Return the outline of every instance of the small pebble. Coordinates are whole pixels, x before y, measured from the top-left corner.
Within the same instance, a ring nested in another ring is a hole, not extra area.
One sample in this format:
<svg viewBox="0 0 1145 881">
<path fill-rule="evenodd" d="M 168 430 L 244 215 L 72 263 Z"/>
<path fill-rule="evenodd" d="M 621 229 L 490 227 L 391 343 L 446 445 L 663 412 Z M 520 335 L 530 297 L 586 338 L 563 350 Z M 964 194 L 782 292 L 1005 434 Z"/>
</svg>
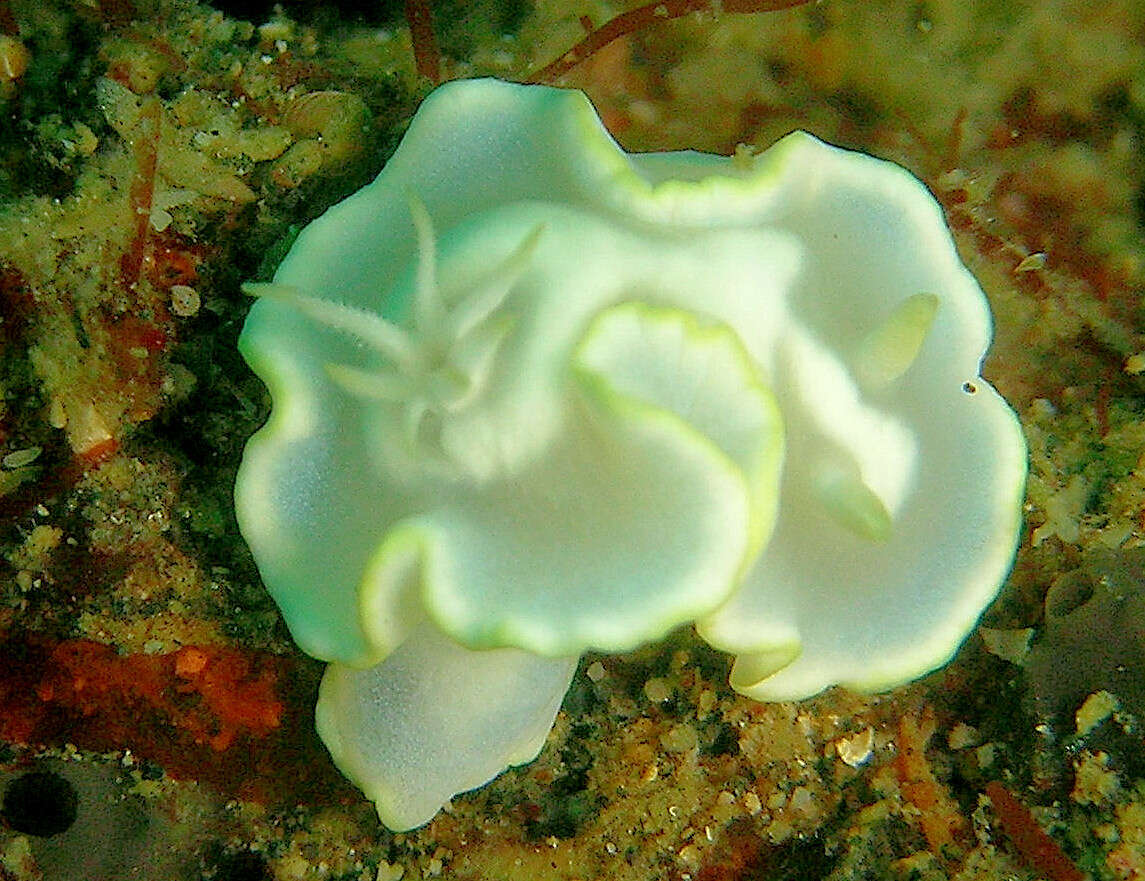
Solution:
<svg viewBox="0 0 1145 881">
<path fill-rule="evenodd" d="M 172 312 L 179 317 L 192 317 L 198 313 L 201 303 L 199 294 L 192 288 L 186 285 L 176 284 L 170 288 Z"/>
<path fill-rule="evenodd" d="M 21 41 L 14 37 L 7 35 L 0 35 L 0 82 L 10 82 L 19 78 L 25 73 L 31 60 L 31 54 Z"/>
<path fill-rule="evenodd" d="M 34 446 L 11 452 L 4 456 L 0 462 L 5 468 L 14 469 L 22 467 L 30 464 L 38 458 L 42 452 L 42 447 Z"/>
<path fill-rule="evenodd" d="M 671 695 L 671 690 L 667 682 L 662 678 L 657 677 L 647 680 L 643 687 L 643 691 L 648 700 L 654 703 L 662 703 L 668 700 Z"/>
</svg>

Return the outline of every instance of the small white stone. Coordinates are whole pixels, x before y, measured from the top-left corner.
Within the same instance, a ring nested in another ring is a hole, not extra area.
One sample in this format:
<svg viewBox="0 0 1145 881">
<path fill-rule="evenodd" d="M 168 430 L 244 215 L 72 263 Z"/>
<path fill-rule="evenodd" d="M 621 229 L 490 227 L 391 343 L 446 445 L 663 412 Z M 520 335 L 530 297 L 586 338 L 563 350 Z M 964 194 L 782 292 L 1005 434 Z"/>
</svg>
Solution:
<svg viewBox="0 0 1145 881">
<path fill-rule="evenodd" d="M 842 761 L 850 767 L 856 768 L 868 761 L 873 753 L 874 731 L 872 727 L 868 726 L 861 731 L 851 736 L 838 739 L 835 743 L 836 751 Z"/>
</svg>

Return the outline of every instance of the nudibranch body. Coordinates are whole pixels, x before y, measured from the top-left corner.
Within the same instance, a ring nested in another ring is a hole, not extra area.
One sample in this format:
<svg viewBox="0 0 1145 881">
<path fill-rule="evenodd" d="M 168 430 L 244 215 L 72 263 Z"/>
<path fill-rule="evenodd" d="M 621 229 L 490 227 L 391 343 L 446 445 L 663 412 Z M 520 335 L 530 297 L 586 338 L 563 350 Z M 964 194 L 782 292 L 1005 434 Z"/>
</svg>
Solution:
<svg viewBox="0 0 1145 881">
<path fill-rule="evenodd" d="M 396 830 L 426 823 L 449 798 L 537 755 L 583 651 L 625 651 L 691 621 L 710 644 L 736 654 L 732 685 L 760 700 L 796 699 L 838 684 L 870 692 L 908 681 L 947 662 L 998 589 L 1015 553 L 1026 465 L 1024 442 L 1014 413 L 978 372 L 992 329 L 985 296 L 959 261 L 939 208 L 922 184 L 899 167 L 793 133 L 758 157 L 730 159 L 691 152 L 629 155 L 617 146 L 579 92 L 477 79 L 447 84 L 428 97 L 379 178 L 307 226 L 251 310 L 239 346 L 274 398 L 271 419 L 247 446 L 235 493 L 240 526 L 299 646 L 330 663 L 316 708 L 319 731 L 339 767 L 376 802 L 381 820 Z"/>
</svg>

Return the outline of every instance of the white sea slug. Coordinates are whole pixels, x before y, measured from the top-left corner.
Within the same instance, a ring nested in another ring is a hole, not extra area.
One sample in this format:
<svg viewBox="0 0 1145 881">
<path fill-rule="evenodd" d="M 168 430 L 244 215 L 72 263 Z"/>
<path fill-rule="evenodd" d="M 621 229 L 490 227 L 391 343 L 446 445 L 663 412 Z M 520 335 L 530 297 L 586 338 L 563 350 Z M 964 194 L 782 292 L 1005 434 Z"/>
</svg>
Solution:
<svg viewBox="0 0 1145 881">
<path fill-rule="evenodd" d="M 308 225 L 253 306 L 239 345 L 271 390 L 273 415 L 248 444 L 235 489 L 240 526 L 300 648 L 329 662 L 317 709 L 318 729 L 338 766 L 375 801 L 383 823 L 400 830 L 427 823 L 449 798 L 537 755 L 583 651 L 625 651 L 690 621 L 710 644 L 736 655 L 731 685 L 759 700 L 797 699 L 836 684 L 867 691 L 892 688 L 949 660 L 1007 574 L 1017 541 L 1026 463 L 1024 440 L 1013 412 L 978 372 L 992 332 L 985 296 L 959 260 L 939 207 L 920 182 L 897 166 L 795 133 L 747 162 L 692 152 L 629 155 L 618 148 L 580 92 L 475 79 L 441 86 L 425 102 L 379 178 Z"/>
</svg>

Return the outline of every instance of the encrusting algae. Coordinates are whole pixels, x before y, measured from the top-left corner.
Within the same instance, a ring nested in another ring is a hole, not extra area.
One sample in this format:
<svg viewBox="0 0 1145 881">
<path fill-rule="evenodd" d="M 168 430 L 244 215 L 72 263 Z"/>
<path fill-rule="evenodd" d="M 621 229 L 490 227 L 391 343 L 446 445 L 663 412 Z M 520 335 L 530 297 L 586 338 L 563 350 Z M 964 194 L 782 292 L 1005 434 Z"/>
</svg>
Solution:
<svg viewBox="0 0 1145 881">
<path fill-rule="evenodd" d="M 800 703 L 757 704 L 728 689 L 728 663 L 685 629 L 632 654 L 584 657 L 539 759 L 454 802 L 423 830 L 394 836 L 330 764 L 310 725 L 320 667 L 295 649 L 236 532 L 229 495 L 243 444 L 268 413 L 264 391 L 233 345 L 250 304 L 239 283 L 270 276 L 299 228 L 377 175 L 426 91 L 405 22 L 266 12 L 248 23 L 218 8 L 180 2 L 29 3 L 0 1 L 0 35 L 27 50 L 26 69 L 0 83 L 0 487 L 7 575 L 0 588 L 0 788 L 41 771 L 84 800 L 152 821 L 130 850 L 136 865 L 162 865 L 165 877 L 386 878 L 646 879 L 1059 877 L 1069 863 L 1098 879 L 1132 879 L 1145 873 L 1145 819 L 1139 717 L 1124 681 L 1097 668 L 1066 695 L 1034 698 L 1040 646 L 1052 644 L 1046 594 L 1076 598 L 1053 615 L 1083 612 L 1087 583 L 1130 570 L 1145 531 L 1139 296 L 1144 283 L 1140 210 L 1144 23 L 1139 5 L 1019 4 L 893 3 L 875 15 L 862 4 L 831 2 L 747 15 L 705 13 L 642 26 L 568 69 L 558 85 L 583 88 L 626 150 L 761 151 L 794 128 L 907 166 L 938 197 L 963 258 L 991 299 L 995 341 L 983 373 L 1016 408 L 1030 443 L 1030 485 L 1016 567 L 982 624 L 1020 637 L 1002 659 L 973 635 L 948 668 L 877 698 L 836 689 Z M 583 8 L 548 0 L 506 9 L 475 6 L 464 24 L 438 9 L 441 75 L 524 80 L 636 3 Z M 32 833 L 31 807 L 11 796 L 0 838 L 0 866 L 17 880 L 52 877 L 113 839 L 83 819 L 51 838 Z M 1051 837 L 1055 857 L 1029 849 L 1031 822 Z"/>
</svg>

